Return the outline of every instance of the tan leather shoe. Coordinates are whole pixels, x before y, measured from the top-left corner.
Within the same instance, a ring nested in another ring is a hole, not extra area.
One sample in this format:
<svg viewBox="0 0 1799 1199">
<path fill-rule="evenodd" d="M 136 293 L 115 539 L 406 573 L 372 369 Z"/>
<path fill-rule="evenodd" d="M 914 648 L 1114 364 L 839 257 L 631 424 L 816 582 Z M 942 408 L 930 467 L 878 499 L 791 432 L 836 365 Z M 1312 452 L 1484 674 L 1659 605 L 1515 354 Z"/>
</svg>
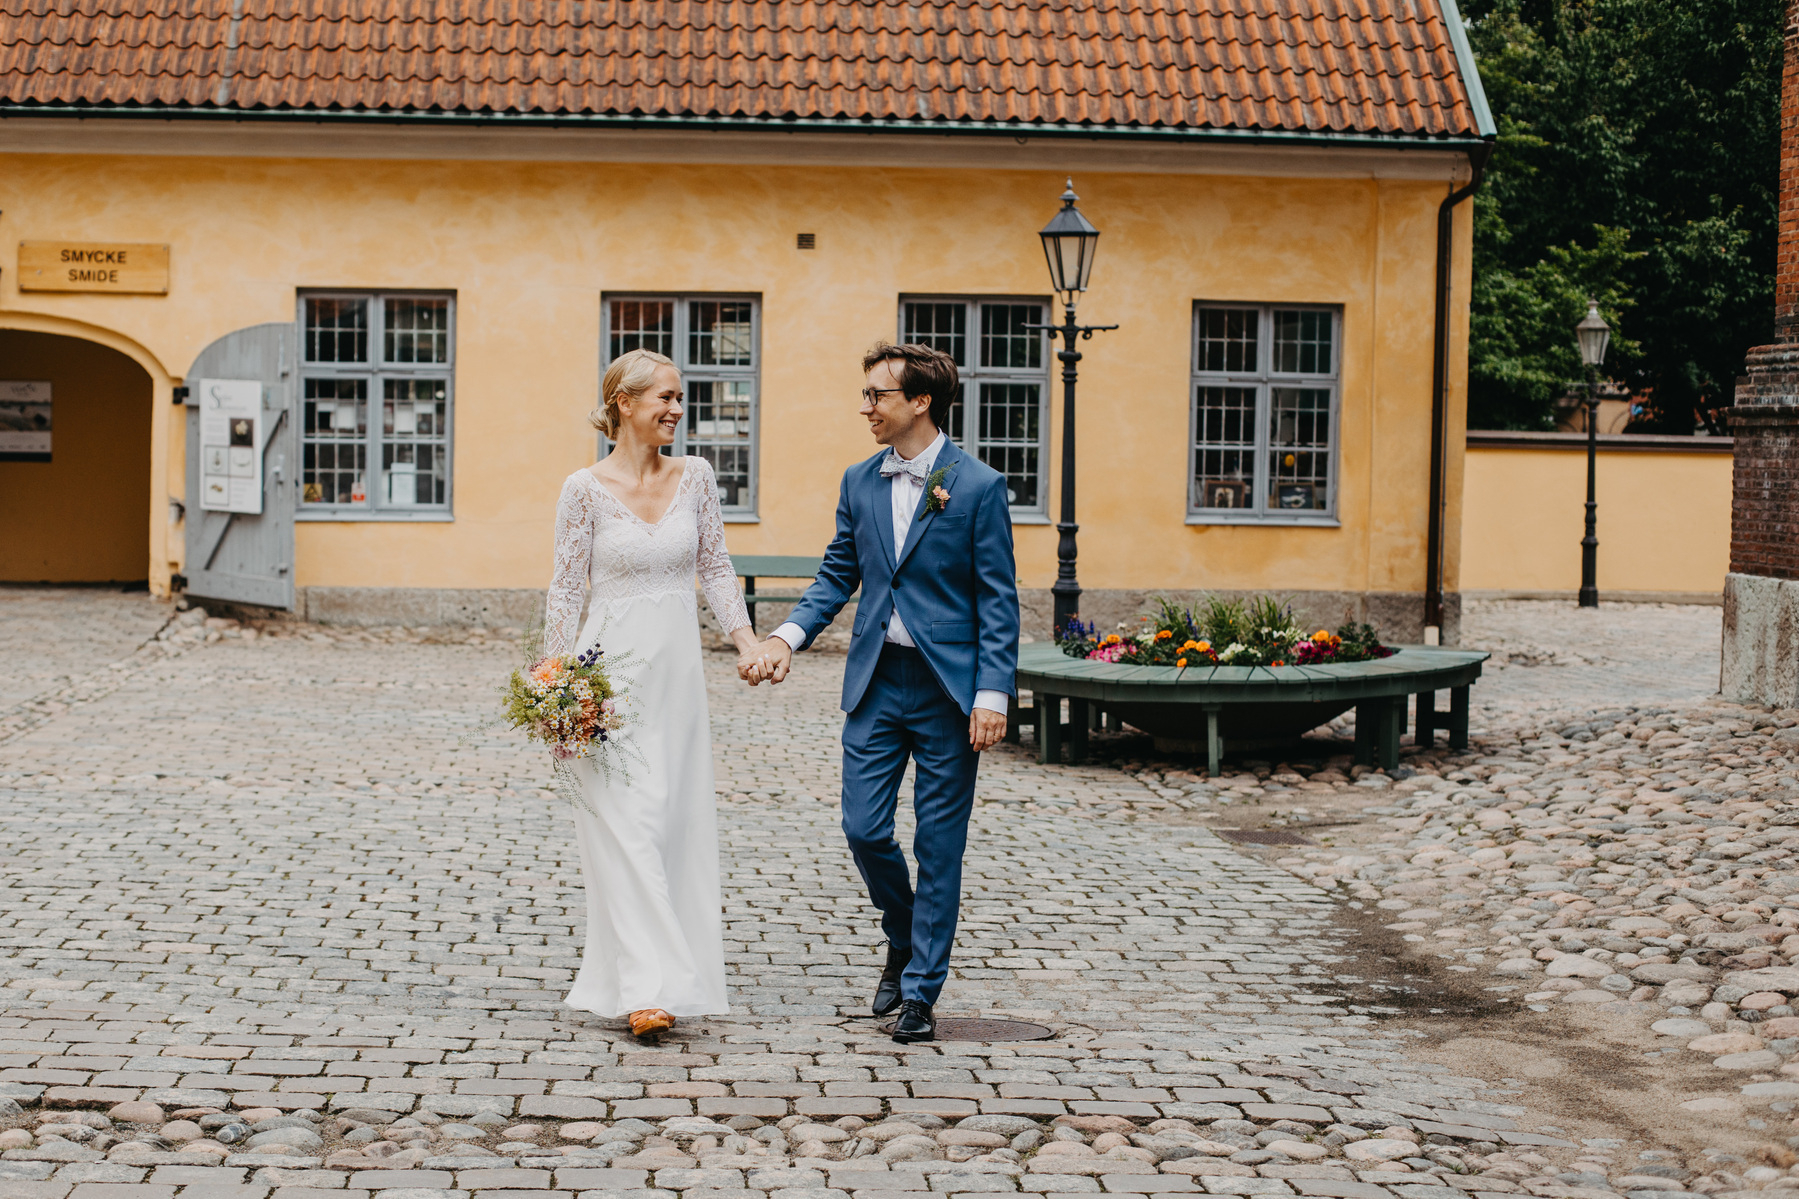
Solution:
<svg viewBox="0 0 1799 1199">
<path fill-rule="evenodd" d="M 645 1009 L 629 1013 L 628 1018 L 632 1034 L 640 1038 L 651 1039 L 658 1038 L 662 1032 L 673 1027 L 676 1019 L 664 1010 L 658 1009 Z"/>
</svg>

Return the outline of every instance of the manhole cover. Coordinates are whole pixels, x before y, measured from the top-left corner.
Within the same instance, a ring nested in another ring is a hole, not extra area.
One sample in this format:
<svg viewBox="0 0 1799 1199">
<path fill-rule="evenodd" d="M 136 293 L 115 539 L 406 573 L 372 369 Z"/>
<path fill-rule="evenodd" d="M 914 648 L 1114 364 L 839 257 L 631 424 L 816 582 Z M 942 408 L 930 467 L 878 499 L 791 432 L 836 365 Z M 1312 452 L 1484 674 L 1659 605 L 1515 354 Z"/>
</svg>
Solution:
<svg viewBox="0 0 1799 1199">
<path fill-rule="evenodd" d="M 990 1043 L 1047 1039 L 1053 1036 L 1053 1030 L 1039 1024 L 1009 1020 L 943 1018 L 936 1020 L 936 1040 Z M 894 1024 L 890 1022 L 881 1026 L 880 1031 L 891 1034 Z"/>
<path fill-rule="evenodd" d="M 1297 833 L 1284 830 L 1262 829 L 1217 829 L 1217 834 L 1227 840 L 1242 844 L 1277 846 L 1315 846 L 1315 842 Z"/>
</svg>

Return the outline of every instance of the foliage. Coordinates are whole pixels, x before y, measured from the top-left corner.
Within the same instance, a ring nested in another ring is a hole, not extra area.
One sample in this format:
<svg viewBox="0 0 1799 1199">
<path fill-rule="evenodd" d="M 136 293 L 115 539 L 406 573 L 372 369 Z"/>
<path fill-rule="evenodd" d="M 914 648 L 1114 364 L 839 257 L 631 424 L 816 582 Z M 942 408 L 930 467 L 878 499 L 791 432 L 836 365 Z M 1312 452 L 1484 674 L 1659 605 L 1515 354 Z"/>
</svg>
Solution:
<svg viewBox="0 0 1799 1199">
<path fill-rule="evenodd" d="M 1366 624 L 1349 623 L 1333 634 L 1323 628 L 1308 636 L 1294 618 L 1289 605 L 1271 596 L 1256 596 L 1245 600 L 1209 596 L 1195 609 L 1184 608 L 1165 597 L 1156 597 L 1156 612 L 1138 618 L 1142 629 L 1132 634 L 1117 632 L 1101 635 L 1094 624 L 1073 620 L 1056 642 L 1067 656 L 1116 663 L 1194 668 L 1213 665 L 1260 666 L 1304 665 L 1356 661 L 1388 656 L 1394 651 L 1381 645 L 1374 629 Z"/>
<path fill-rule="evenodd" d="M 1615 331 L 1603 373 L 1647 398 L 1637 428 L 1684 433 L 1728 403 L 1747 348 L 1771 340 L 1783 5 L 1779 0 L 1469 0 L 1464 11 L 1500 135 L 1482 188 L 1476 195 L 1470 366 L 1470 427 L 1550 429 L 1555 398 L 1583 380 L 1572 330 L 1592 294 Z"/>
</svg>

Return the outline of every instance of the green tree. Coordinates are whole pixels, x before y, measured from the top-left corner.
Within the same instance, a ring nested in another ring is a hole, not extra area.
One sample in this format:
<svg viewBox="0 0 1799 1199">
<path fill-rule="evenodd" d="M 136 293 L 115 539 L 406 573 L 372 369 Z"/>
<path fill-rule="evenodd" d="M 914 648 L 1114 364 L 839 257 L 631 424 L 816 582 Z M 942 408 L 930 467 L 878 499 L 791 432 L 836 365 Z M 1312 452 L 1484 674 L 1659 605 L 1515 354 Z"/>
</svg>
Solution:
<svg viewBox="0 0 1799 1199">
<path fill-rule="evenodd" d="M 1783 0 L 1469 0 L 1470 32 L 1500 134 L 1482 191 L 1476 194 L 1473 305 L 1470 356 L 1470 425 L 1491 428 L 1550 428 L 1555 398 L 1582 378 L 1572 330 L 1592 294 L 1615 331 L 1604 373 L 1649 398 L 1638 428 L 1689 433 L 1708 411 L 1728 404 L 1746 349 L 1771 340 Z"/>
</svg>

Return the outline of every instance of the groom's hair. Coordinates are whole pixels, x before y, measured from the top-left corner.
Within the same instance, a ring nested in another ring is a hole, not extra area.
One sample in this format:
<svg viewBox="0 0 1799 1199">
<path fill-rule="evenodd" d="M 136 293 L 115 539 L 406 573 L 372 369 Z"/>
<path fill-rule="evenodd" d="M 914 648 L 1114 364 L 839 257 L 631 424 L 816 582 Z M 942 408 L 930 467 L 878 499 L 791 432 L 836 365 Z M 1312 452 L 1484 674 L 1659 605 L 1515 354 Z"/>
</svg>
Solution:
<svg viewBox="0 0 1799 1199">
<path fill-rule="evenodd" d="M 895 375 L 908 396 L 929 395 L 931 399 L 929 412 L 933 423 L 939 430 L 947 430 L 949 411 L 960 391 L 959 376 L 955 362 L 948 354 L 933 347 L 916 343 L 894 344 L 879 342 L 864 355 L 862 366 L 864 374 L 882 362 L 896 362 Z"/>
</svg>

